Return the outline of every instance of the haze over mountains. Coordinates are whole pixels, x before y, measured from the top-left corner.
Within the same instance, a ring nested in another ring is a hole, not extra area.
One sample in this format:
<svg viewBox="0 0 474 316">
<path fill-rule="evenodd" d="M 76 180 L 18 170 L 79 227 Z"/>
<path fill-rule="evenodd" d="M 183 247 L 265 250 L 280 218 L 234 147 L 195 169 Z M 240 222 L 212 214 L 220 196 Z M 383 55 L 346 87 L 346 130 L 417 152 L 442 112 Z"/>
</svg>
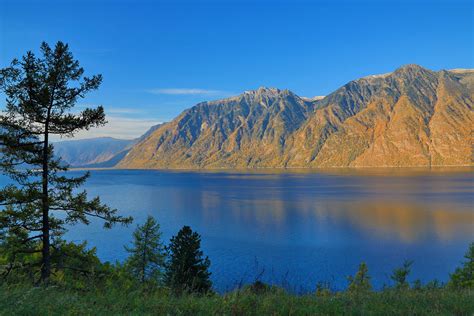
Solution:
<svg viewBox="0 0 474 316">
<path fill-rule="evenodd" d="M 153 126 L 144 134 L 140 137 L 132 140 L 118 139 L 110 137 L 102 137 L 87 139 L 62 141 L 54 143 L 55 154 L 60 157 L 69 164 L 74 167 L 93 168 L 107 168 L 114 167 L 128 152 L 133 146 L 147 137 L 162 124 L 157 125 Z"/>
<path fill-rule="evenodd" d="M 473 122 L 474 70 L 431 71 L 416 65 L 406 65 L 389 74 L 370 76 L 352 81 L 325 97 L 303 98 L 290 91 L 264 87 L 222 100 L 200 103 L 182 113 L 169 123 L 163 124 L 134 143 L 119 160 L 115 167 L 122 168 L 204 168 L 361 167 L 383 167 L 472 165 L 471 135 Z"/>
</svg>

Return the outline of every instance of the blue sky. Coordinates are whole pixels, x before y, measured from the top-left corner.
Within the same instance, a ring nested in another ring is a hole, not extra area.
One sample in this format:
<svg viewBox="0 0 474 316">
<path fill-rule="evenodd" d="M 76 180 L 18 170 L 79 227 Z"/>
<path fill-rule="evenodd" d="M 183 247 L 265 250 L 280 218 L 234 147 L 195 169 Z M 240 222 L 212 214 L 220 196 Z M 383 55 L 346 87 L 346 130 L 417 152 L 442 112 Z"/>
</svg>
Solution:
<svg viewBox="0 0 474 316">
<path fill-rule="evenodd" d="M 52 44 L 59 40 L 69 43 L 73 52 L 88 74 L 101 73 L 105 77 L 101 89 L 80 102 L 81 106 L 101 104 L 105 106 L 110 122 L 108 127 L 92 131 L 79 137 L 110 136 L 131 138 L 139 135 L 156 122 L 168 121 L 184 110 L 201 101 L 221 98 L 263 86 L 287 88 L 302 96 L 326 95 L 349 81 L 366 75 L 390 72 L 402 64 L 415 63 L 434 70 L 457 68 L 474 68 L 474 1 L 374 1 L 273 1 L 267 0 L 243 1 L 139 1 L 77 1 L 71 0 L 45 1 L 0 0 L 0 67 L 6 66 L 12 58 L 21 56 L 28 50 L 37 51 L 42 40 Z"/>
</svg>

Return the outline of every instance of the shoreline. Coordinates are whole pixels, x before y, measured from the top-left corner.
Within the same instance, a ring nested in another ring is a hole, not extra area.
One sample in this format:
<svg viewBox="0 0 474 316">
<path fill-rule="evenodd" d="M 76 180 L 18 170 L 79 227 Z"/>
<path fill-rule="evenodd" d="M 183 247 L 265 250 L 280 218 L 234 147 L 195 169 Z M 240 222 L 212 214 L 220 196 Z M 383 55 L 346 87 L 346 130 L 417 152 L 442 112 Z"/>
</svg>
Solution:
<svg viewBox="0 0 474 316">
<path fill-rule="evenodd" d="M 269 167 L 247 168 L 118 168 L 114 167 L 110 168 L 77 168 L 71 167 L 68 171 L 142 171 L 165 172 L 178 172 L 201 173 L 263 173 L 267 174 L 300 173 L 314 174 L 321 173 L 347 174 L 366 175 L 397 175 L 424 173 L 465 173 L 474 171 L 474 165 L 451 165 L 449 166 L 409 166 L 405 167 L 391 166 L 369 167 L 333 167 L 315 168 L 303 167 L 277 168 Z"/>
</svg>

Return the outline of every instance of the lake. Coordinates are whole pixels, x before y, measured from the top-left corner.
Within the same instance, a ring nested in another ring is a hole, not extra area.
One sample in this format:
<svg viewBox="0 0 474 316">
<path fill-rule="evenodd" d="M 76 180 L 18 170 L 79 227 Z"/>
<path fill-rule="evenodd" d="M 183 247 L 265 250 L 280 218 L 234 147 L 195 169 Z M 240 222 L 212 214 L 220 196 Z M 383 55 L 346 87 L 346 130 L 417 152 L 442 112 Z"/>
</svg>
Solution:
<svg viewBox="0 0 474 316">
<path fill-rule="evenodd" d="M 347 276 L 355 273 L 360 262 L 365 261 L 368 265 L 373 284 L 377 288 L 390 284 L 389 274 L 406 259 L 414 261 L 411 280 L 420 279 L 425 282 L 435 279 L 446 281 L 448 276 L 461 261 L 469 243 L 474 240 L 474 175 L 471 168 L 422 170 L 408 169 L 380 169 L 312 171 L 230 171 L 214 172 L 123 170 L 93 170 L 85 188 L 91 196 L 99 195 L 103 201 L 120 210 L 121 214 L 134 216 L 135 223 L 128 227 L 117 226 L 110 230 L 103 230 L 97 220 L 89 226 L 78 225 L 66 235 L 68 239 L 76 241 L 87 240 L 91 246 L 96 246 L 99 258 L 110 261 L 123 260 L 126 255 L 123 246 L 130 242 L 133 229 L 149 215 L 154 216 L 160 224 L 166 242 L 184 225 L 188 225 L 201 234 L 203 250 L 210 258 L 214 288 L 222 292 L 259 279 L 266 282 L 283 286 L 295 292 L 313 291 L 318 281 L 329 283 L 334 290 L 347 287 Z"/>
</svg>

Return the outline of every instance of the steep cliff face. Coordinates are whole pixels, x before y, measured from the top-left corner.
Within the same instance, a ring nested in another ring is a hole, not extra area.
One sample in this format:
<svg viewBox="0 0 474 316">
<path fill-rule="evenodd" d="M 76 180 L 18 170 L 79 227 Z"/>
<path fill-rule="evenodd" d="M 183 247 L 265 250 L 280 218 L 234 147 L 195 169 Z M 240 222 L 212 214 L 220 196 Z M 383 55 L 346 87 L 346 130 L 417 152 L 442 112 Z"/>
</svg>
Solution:
<svg viewBox="0 0 474 316">
<path fill-rule="evenodd" d="M 173 121 L 159 128 L 135 146 L 117 166 L 123 168 L 179 168 L 298 167 L 391 166 L 471 165 L 471 135 L 473 119 L 474 72 L 469 70 L 442 71 L 434 72 L 415 65 L 406 65 L 389 74 L 365 77 L 349 83 L 324 98 L 301 98 L 287 90 L 263 88 L 224 100 L 202 103 L 184 112 Z"/>
<path fill-rule="evenodd" d="M 219 101 L 201 103 L 183 113 L 174 120 L 157 130 L 145 140 L 135 146 L 119 165 L 119 167 L 134 168 L 153 168 L 168 167 L 183 168 L 231 166 L 240 167 L 247 167 L 267 165 L 279 165 L 287 138 L 303 124 L 312 112 L 313 104 L 300 98 L 287 90 L 261 88 L 254 91 L 248 91 L 239 96 Z"/>
<path fill-rule="evenodd" d="M 376 86 L 378 91 L 365 101 L 365 106 L 352 116 L 347 118 L 342 126 L 325 143 L 314 163 L 319 166 L 419 166 L 442 165 L 463 165 L 470 164 L 470 150 L 471 145 L 470 132 L 472 125 L 472 92 L 454 75 L 446 71 L 432 72 L 415 65 L 408 65 L 387 76 L 373 80 L 372 86 Z"/>
</svg>

